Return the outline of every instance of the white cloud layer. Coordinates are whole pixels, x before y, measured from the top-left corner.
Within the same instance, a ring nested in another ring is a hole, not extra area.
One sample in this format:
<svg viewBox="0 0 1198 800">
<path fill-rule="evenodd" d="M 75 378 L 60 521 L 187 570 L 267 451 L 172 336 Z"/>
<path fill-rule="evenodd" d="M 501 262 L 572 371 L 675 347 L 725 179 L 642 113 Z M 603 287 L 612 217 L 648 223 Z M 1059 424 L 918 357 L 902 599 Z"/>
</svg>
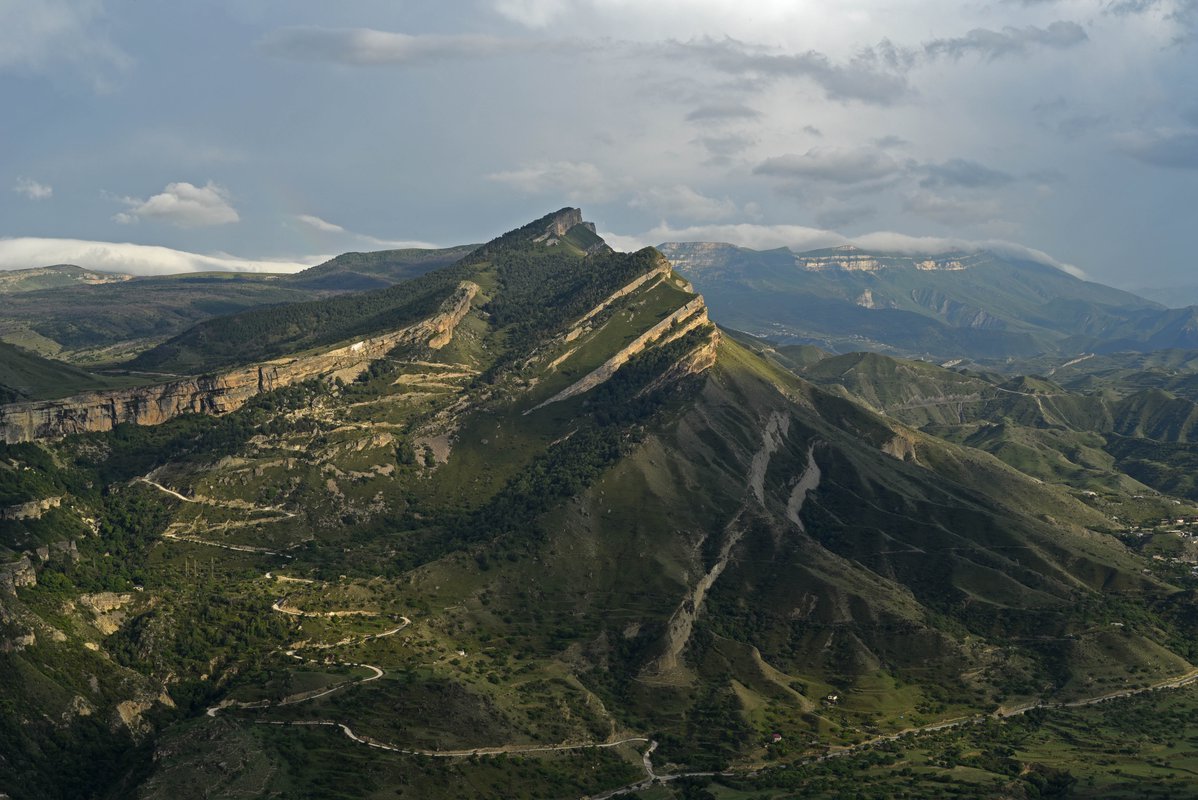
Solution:
<svg viewBox="0 0 1198 800">
<path fill-rule="evenodd" d="M 305 225 L 317 231 L 325 233 L 346 233 L 346 229 L 342 226 L 328 221 L 314 215 L 306 214 L 296 215 L 296 219 Z"/>
<path fill-rule="evenodd" d="M 667 242 L 707 241 L 727 243 L 756 250 L 765 250 L 785 247 L 797 252 L 849 244 L 870 250 L 919 255 L 938 255 L 950 252 L 973 252 L 987 249 L 1003 256 L 1024 259 L 1054 267 L 1076 277 L 1086 278 L 1085 273 L 1074 265 L 1062 262 L 1042 251 L 1016 243 L 997 239 L 973 240 L 948 237 L 919 237 L 888 231 L 878 231 L 849 237 L 835 231 L 795 225 L 725 224 L 703 225 L 673 228 L 666 223 L 640 234 L 626 235 L 604 232 L 600 233 L 608 243 L 620 250 L 630 251 Z"/>
<path fill-rule="evenodd" d="M 162 192 L 144 200 L 133 198 L 122 198 L 122 202 L 129 206 L 129 210 L 114 215 L 113 220 L 122 224 L 130 224 L 145 220 L 161 221 L 183 228 L 204 227 L 235 223 L 241 219 L 232 204 L 228 190 L 210 181 L 201 188 L 187 182 L 169 183 Z"/>
<path fill-rule="evenodd" d="M 390 249 L 438 249 L 439 246 L 428 242 L 416 240 L 394 240 L 381 238 L 366 234 L 351 231 L 340 225 L 311 214 L 301 214 L 294 217 L 303 225 L 313 230 L 323 234 L 333 235 L 355 239 L 376 247 Z"/>
<path fill-rule="evenodd" d="M 18 177 L 14 183 L 13 190 L 31 200 L 42 200 L 50 198 L 53 194 L 53 187 L 26 177 Z"/>
<path fill-rule="evenodd" d="M 140 275 L 159 275 L 211 271 L 274 273 L 292 273 L 327 260 L 330 256 L 322 255 L 291 259 L 268 260 L 240 258 L 226 254 L 205 255 L 158 246 L 71 239 L 21 237 L 17 238 L 0 238 L 0 271 L 60 264 L 72 264 L 93 270 Z"/>
</svg>

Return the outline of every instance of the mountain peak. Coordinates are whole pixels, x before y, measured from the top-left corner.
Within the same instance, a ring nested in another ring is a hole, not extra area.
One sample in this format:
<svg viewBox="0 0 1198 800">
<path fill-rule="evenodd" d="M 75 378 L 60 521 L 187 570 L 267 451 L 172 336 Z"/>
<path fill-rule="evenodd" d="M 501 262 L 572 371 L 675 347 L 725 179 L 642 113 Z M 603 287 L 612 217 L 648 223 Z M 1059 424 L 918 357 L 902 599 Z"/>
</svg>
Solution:
<svg viewBox="0 0 1198 800">
<path fill-rule="evenodd" d="M 566 207 L 553 214 L 549 215 L 544 231 L 557 236 L 563 236 L 576 225 L 584 224 L 582 213 L 580 208 Z M 590 224 L 593 232 L 594 226 Z"/>
</svg>

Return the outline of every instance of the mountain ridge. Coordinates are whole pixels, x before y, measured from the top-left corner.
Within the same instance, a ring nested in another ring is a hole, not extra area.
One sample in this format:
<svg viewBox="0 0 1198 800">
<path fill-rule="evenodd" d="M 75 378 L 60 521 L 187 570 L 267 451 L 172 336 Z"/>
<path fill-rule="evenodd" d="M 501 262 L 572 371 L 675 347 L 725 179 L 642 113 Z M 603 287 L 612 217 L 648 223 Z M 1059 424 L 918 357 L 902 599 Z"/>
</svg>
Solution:
<svg viewBox="0 0 1198 800">
<path fill-rule="evenodd" d="M 839 352 L 865 349 L 926 358 L 1031 358 L 1039 354 L 1197 346 L 1190 310 L 1172 310 L 1126 292 L 1079 279 L 1055 267 L 986 250 L 930 256 L 828 248 L 799 254 L 784 248 L 761 252 L 719 243 L 667 243 L 660 246 L 671 262 L 706 293 L 716 315 L 727 325 L 781 341 L 815 344 Z"/>
</svg>

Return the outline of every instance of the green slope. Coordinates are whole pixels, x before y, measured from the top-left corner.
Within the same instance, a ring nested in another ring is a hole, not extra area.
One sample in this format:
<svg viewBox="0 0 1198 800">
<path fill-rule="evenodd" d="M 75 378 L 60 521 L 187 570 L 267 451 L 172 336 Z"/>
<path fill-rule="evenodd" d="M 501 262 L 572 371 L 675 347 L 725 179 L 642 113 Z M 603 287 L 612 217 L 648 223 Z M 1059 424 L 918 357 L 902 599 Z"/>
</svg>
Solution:
<svg viewBox="0 0 1198 800">
<path fill-rule="evenodd" d="M 12 402 L 24 400 L 54 399 L 88 391 L 130 385 L 138 382 L 136 378 L 97 375 L 66 363 L 47 358 L 0 341 L 0 402 Z"/>
</svg>

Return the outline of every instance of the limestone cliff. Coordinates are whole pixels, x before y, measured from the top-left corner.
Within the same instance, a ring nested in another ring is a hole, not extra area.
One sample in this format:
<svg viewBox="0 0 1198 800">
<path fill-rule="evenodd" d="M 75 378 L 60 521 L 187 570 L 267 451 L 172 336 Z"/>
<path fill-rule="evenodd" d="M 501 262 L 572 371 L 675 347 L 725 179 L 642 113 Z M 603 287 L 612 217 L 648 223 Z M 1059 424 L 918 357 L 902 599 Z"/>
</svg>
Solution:
<svg viewBox="0 0 1198 800">
<path fill-rule="evenodd" d="M 464 280 L 433 316 L 413 325 L 322 353 L 278 359 L 210 375 L 192 377 L 161 384 L 124 389 L 93 392 L 57 400 L 19 403 L 0 406 L 0 437 L 6 444 L 54 438 L 77 433 L 107 431 L 121 423 L 156 425 L 185 413 L 221 414 L 236 410 L 257 394 L 316 377 L 338 375 L 351 378 L 365 370 L 368 365 L 399 345 L 423 345 L 437 350 L 450 342 L 455 328 L 468 311 L 480 287 Z"/>
<path fill-rule="evenodd" d="M 23 555 L 19 560 L 4 564 L 0 564 L 0 591 L 11 593 L 17 588 L 35 586 L 37 582 L 37 576 L 29 557 Z"/>
<path fill-rule="evenodd" d="M 696 328 L 709 324 L 707 308 L 702 297 L 697 296 L 639 336 L 596 369 L 581 379 L 538 405 L 527 413 L 585 392 L 606 381 L 630 359 L 652 345 L 662 345 L 681 337 Z"/>
</svg>

